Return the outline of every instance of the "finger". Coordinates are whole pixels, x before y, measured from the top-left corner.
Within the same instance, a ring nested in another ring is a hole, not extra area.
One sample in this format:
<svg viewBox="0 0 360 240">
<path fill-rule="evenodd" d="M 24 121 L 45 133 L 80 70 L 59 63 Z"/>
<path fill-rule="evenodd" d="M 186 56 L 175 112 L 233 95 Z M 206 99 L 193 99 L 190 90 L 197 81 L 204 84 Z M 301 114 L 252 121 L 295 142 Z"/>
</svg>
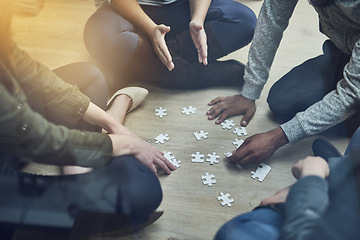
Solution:
<svg viewBox="0 0 360 240">
<path fill-rule="evenodd" d="M 161 159 L 156 159 L 154 162 L 155 164 L 163 170 L 169 175 L 171 174 L 171 172 L 167 166 L 164 162 L 165 161 L 159 160 Z"/>
<path fill-rule="evenodd" d="M 246 156 L 247 156 L 246 142 L 244 142 L 238 149 L 233 152 L 233 154 L 227 159 L 231 162 L 238 162 L 244 158 Z"/>
<path fill-rule="evenodd" d="M 223 111 L 223 112 L 215 123 L 218 124 L 222 123 L 222 122 L 228 118 L 226 117 L 230 117 L 229 116 L 226 112 L 227 111 Z"/>
<path fill-rule="evenodd" d="M 214 99 L 207 104 L 210 106 L 211 106 L 215 104 L 224 100 L 224 97 L 218 97 Z"/>
<path fill-rule="evenodd" d="M 255 111 L 254 110 L 250 110 L 248 111 L 247 111 L 241 120 L 241 125 L 244 127 L 248 126 L 247 125 L 250 121 L 254 115 Z"/>
</svg>

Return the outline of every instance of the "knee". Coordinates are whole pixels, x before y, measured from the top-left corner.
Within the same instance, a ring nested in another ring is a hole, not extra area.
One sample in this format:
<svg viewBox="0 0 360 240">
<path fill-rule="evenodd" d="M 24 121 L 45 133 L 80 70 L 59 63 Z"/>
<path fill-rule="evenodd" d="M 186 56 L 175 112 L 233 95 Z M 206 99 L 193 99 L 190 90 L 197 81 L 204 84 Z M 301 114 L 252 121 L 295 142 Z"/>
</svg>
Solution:
<svg viewBox="0 0 360 240">
<path fill-rule="evenodd" d="M 119 189 L 117 205 L 119 210 L 127 215 L 137 217 L 150 215 L 160 204 L 162 200 L 162 191 L 160 183 L 157 177 L 149 168 L 142 164 L 135 158 L 132 156 L 125 156 L 112 160 L 116 164 L 111 163 L 111 168 L 118 166 L 116 173 L 119 177 L 121 182 Z"/>
<path fill-rule="evenodd" d="M 289 97 L 286 96 L 286 89 L 282 89 L 284 88 L 279 84 L 275 83 L 271 88 L 268 95 L 267 100 L 268 105 L 271 111 L 274 115 L 276 117 L 282 121 L 287 121 L 291 119 L 296 113 L 294 113 L 294 108 L 292 102 L 293 98 Z"/>
</svg>

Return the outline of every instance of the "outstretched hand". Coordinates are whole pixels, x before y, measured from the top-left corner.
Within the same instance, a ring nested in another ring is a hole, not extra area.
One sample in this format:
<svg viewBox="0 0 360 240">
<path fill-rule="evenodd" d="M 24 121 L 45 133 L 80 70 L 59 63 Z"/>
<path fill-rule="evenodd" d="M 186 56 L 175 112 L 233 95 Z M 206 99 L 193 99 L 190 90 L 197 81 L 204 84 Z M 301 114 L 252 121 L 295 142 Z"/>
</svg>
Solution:
<svg viewBox="0 0 360 240">
<path fill-rule="evenodd" d="M 155 52 L 158 56 L 162 62 L 168 69 L 170 71 L 174 69 L 174 64 L 172 60 L 172 57 L 170 53 L 166 44 L 165 37 L 166 33 L 170 32 L 170 27 L 163 24 L 159 24 L 161 25 L 156 25 L 156 27 L 154 28 L 150 37 Z"/>
<path fill-rule="evenodd" d="M 207 40 L 207 36 L 205 32 L 204 28 L 202 24 L 195 21 L 191 21 L 189 24 L 189 28 L 191 36 L 198 53 L 198 59 L 199 63 L 203 63 L 205 65 L 209 64 L 208 63 L 207 58 L 208 51 Z"/>
<path fill-rule="evenodd" d="M 241 121 L 241 125 L 245 127 L 249 122 L 252 118 L 256 110 L 255 101 L 244 97 L 241 95 L 233 95 L 235 96 L 223 97 L 219 97 L 211 101 L 208 105 L 213 107 L 206 113 L 209 117 L 207 119 L 212 120 L 217 117 L 220 118 L 214 123 L 219 124 L 224 121 L 227 117 L 237 115 L 243 114 L 244 115 Z"/>
<path fill-rule="evenodd" d="M 246 139 L 242 145 L 235 151 L 234 151 L 232 156 L 228 157 L 229 162 L 235 162 L 242 165 L 249 163 L 260 163 L 265 161 L 271 156 L 272 156 L 275 151 L 282 146 L 288 143 L 288 139 L 280 127 L 271 131 L 254 135 Z"/>
</svg>

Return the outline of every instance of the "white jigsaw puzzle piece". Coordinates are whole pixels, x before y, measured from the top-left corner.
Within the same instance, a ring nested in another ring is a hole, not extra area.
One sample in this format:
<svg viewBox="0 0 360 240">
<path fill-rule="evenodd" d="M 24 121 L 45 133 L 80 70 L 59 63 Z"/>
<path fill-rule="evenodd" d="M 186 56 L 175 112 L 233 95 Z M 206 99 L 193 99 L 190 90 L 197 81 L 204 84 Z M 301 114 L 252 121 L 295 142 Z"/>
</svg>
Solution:
<svg viewBox="0 0 360 240">
<path fill-rule="evenodd" d="M 171 152 L 162 152 L 164 153 L 164 157 L 169 161 L 177 168 L 178 168 L 182 165 L 180 165 L 181 161 L 177 161 L 175 157 L 173 156 Z"/>
<path fill-rule="evenodd" d="M 227 152 L 223 154 L 227 157 L 229 157 L 233 155 L 232 152 Z"/>
<path fill-rule="evenodd" d="M 194 134 L 195 138 L 199 141 L 203 139 L 206 139 L 208 134 L 209 133 L 202 131 L 204 130 L 202 130 L 198 132 L 194 132 Z"/>
<path fill-rule="evenodd" d="M 156 142 L 154 143 L 158 144 L 159 143 L 164 144 L 165 141 L 169 140 L 168 135 L 168 134 L 163 135 L 165 134 L 161 134 L 155 138 Z"/>
<path fill-rule="evenodd" d="M 214 174 L 210 174 L 207 172 L 206 171 L 205 175 L 202 176 L 202 179 L 206 179 L 203 182 L 204 185 L 207 185 L 211 187 L 212 185 L 216 183 L 216 180 Z"/>
<path fill-rule="evenodd" d="M 225 120 L 225 121 L 221 123 L 222 128 L 225 129 L 225 128 L 229 130 L 234 126 L 235 126 L 235 124 L 233 120 Z"/>
<path fill-rule="evenodd" d="M 231 203 L 234 202 L 234 199 L 230 198 L 230 194 L 228 193 L 224 194 L 222 191 L 220 194 L 221 195 L 216 198 L 220 201 L 222 201 L 221 204 L 222 205 L 224 206 L 225 205 L 231 206 Z"/>
<path fill-rule="evenodd" d="M 246 136 L 248 134 L 246 128 L 244 127 L 240 127 L 239 129 L 237 126 L 233 132 L 234 133 L 238 135 L 239 136 L 243 136 L 241 135 Z"/>
<path fill-rule="evenodd" d="M 233 143 L 236 147 L 237 148 L 239 148 L 244 142 L 244 140 L 242 139 L 238 140 L 240 139 L 235 139 Z"/>
<path fill-rule="evenodd" d="M 187 107 L 182 108 L 182 113 L 187 115 L 194 114 L 195 114 L 197 109 L 195 107 L 191 106 L 187 106 Z"/>
<path fill-rule="evenodd" d="M 192 159 L 190 160 L 194 163 L 203 163 L 204 161 L 204 154 L 200 154 L 200 152 L 196 152 L 195 154 L 192 154 Z"/>
<path fill-rule="evenodd" d="M 210 162 L 211 166 L 212 165 L 215 163 L 219 163 L 219 160 L 216 160 L 220 158 L 221 157 L 217 155 L 216 152 L 211 153 L 213 154 L 209 154 L 207 155 L 208 157 L 206 161 L 209 162 Z"/>
<path fill-rule="evenodd" d="M 251 170 L 252 178 L 256 180 L 256 179 L 260 182 L 262 182 L 266 176 L 267 176 L 271 169 L 272 168 L 268 165 L 264 163 L 262 163 L 257 167 L 256 172 L 252 171 Z"/>
<path fill-rule="evenodd" d="M 162 117 L 167 115 L 167 109 L 161 107 L 157 109 L 155 109 L 155 115 L 161 118 L 162 118 Z"/>
</svg>

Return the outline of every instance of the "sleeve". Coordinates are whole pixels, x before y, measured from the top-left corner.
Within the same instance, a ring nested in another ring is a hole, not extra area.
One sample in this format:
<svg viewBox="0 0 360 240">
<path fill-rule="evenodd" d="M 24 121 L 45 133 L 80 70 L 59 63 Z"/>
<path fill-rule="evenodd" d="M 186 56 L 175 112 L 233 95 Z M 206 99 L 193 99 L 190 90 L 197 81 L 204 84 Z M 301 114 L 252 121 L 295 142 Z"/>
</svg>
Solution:
<svg viewBox="0 0 360 240">
<path fill-rule="evenodd" d="M 0 84 L 0 152 L 5 152 L 16 156 L 28 158 L 31 160 L 42 163 L 58 165 L 77 165 L 85 167 L 99 167 L 107 165 L 111 159 L 112 145 L 110 138 L 105 134 L 87 132 L 83 132 L 76 130 L 70 130 L 67 128 L 50 123 L 41 115 L 31 110 L 27 102 L 22 100 L 20 96 L 14 96 L 5 88 L 3 84 Z"/>
<path fill-rule="evenodd" d="M 328 192 L 328 185 L 325 179 L 315 176 L 309 176 L 301 179 L 294 184 L 291 188 L 285 204 L 285 214 L 284 221 L 281 233 L 281 239 L 284 240 L 303 239 L 313 230 L 321 215 L 325 210 L 329 203 Z"/>
<path fill-rule="evenodd" d="M 12 54 L 14 66 L 16 66 L 16 77 L 17 81 L 28 97 L 30 105 L 35 108 L 39 105 L 41 109 L 45 108 L 42 112 L 46 113 L 46 118 L 53 122 L 60 123 L 56 120 L 62 119 L 67 126 L 74 126 L 83 116 L 90 103 L 90 99 L 79 90 L 77 86 L 74 86 L 65 82 L 48 68 L 32 59 L 28 54 L 22 51 L 14 44 Z M 66 118 L 62 117 L 65 115 L 69 117 Z"/>
<path fill-rule="evenodd" d="M 281 125 L 281 126 L 287 137 L 292 144 L 306 137 L 314 135 L 324 131 L 329 128 L 343 121 L 353 114 L 360 105 L 360 38 L 353 48 L 352 55 L 349 62 L 345 67 L 343 73 L 343 79 L 339 81 L 335 90 L 329 93 L 320 101 L 314 104 L 304 111 L 299 113 L 291 120 Z"/>
<path fill-rule="evenodd" d="M 248 58 L 248 62 L 245 69 L 244 79 L 245 81 L 241 94 L 245 97 L 253 100 L 258 99 L 264 86 L 268 79 L 270 69 L 284 32 L 288 25 L 298 0 L 265 0 L 260 11 L 252 43 L 250 47 Z"/>
</svg>

